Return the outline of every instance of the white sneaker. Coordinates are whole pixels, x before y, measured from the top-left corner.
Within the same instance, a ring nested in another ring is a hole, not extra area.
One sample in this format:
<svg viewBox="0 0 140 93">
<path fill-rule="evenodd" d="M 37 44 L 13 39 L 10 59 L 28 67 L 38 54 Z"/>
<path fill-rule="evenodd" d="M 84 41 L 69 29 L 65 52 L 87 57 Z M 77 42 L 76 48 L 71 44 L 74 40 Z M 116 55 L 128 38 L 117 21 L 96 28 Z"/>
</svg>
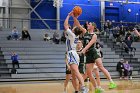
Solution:
<svg viewBox="0 0 140 93">
<path fill-rule="evenodd" d="M 131 75 L 130 80 L 132 80 L 132 76 Z"/>
<path fill-rule="evenodd" d="M 83 87 L 81 90 L 81 93 L 88 93 L 89 89 L 87 87 Z"/>
<path fill-rule="evenodd" d="M 101 88 L 97 88 L 101 91 L 99 92 L 103 93 L 105 90 L 104 89 L 100 87 Z"/>
<path fill-rule="evenodd" d="M 120 80 L 122 80 L 122 77 L 120 77 Z"/>
</svg>

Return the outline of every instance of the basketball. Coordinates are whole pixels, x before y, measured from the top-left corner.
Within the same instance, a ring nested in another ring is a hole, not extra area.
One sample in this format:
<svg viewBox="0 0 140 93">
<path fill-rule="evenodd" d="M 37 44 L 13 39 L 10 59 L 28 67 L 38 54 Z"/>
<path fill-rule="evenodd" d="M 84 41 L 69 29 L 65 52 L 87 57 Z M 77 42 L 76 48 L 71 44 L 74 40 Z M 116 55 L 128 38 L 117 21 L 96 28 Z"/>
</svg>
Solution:
<svg viewBox="0 0 140 93">
<path fill-rule="evenodd" d="M 82 8 L 79 6 L 75 6 L 73 9 L 73 13 L 75 17 L 80 16 L 82 13 Z"/>
</svg>

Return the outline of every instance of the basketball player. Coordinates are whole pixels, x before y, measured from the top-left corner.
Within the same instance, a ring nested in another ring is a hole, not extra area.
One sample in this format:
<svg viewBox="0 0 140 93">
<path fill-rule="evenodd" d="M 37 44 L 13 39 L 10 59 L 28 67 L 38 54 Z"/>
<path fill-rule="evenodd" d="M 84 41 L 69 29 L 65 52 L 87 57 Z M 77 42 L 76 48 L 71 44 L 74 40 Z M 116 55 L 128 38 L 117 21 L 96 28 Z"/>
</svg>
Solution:
<svg viewBox="0 0 140 93">
<path fill-rule="evenodd" d="M 91 82 L 95 82 L 93 81 L 94 79 L 92 78 L 94 78 L 92 74 L 94 63 L 96 63 L 96 64 L 100 70 L 101 70 L 110 82 L 109 87 L 111 89 L 116 88 L 117 86 L 113 81 L 111 77 L 109 71 L 108 73 L 107 69 L 105 69 L 102 63 L 102 59 L 101 58 L 97 53 L 96 49 L 94 48 L 94 44 L 95 44 L 97 40 L 97 36 L 94 32 L 94 30 L 96 26 L 96 24 L 91 22 L 89 23 L 88 27 L 88 31 L 82 27 L 77 19 L 75 19 L 75 23 L 84 33 L 83 32 L 84 36 L 84 42 L 83 46 L 84 44 L 84 49 L 82 51 L 83 54 L 86 54 L 86 72 Z"/>
<path fill-rule="evenodd" d="M 64 93 L 67 93 L 66 90 L 68 83 L 70 80 L 72 76 L 71 73 L 70 67 L 68 63 L 67 56 L 67 52 L 65 55 L 66 69 L 66 77 L 64 83 Z M 78 93 L 79 87 L 78 88 L 79 85 L 76 79 L 76 78 L 73 77 L 72 80 L 72 84 L 75 90 L 75 93 Z"/>
<path fill-rule="evenodd" d="M 84 60 L 84 56 L 85 55 L 81 54 L 82 48 L 83 50 L 83 45 L 81 40 L 78 40 L 77 45 L 76 49 L 77 47 L 77 52 L 80 58 L 79 67 L 79 72 L 80 72 L 83 77 L 85 73 L 85 65 Z"/>
<path fill-rule="evenodd" d="M 85 80 L 87 78 L 87 74 L 85 72 L 85 59 L 84 54 L 81 54 L 81 52 L 83 48 L 82 40 L 78 40 L 77 47 L 77 51 L 79 55 L 80 59 L 79 68 L 79 70 Z M 100 82 L 100 78 L 99 71 L 96 65 L 94 65 L 93 69 L 93 73 L 94 72 L 96 77 L 96 81 L 94 81 L 98 83 L 97 84 L 95 88 L 97 87 L 97 90 L 96 88 L 95 93 L 100 93 L 104 91 L 105 90 L 101 88 Z"/>
<path fill-rule="evenodd" d="M 78 69 L 79 61 L 79 57 L 76 51 L 76 47 L 78 39 L 78 36 L 83 32 L 77 27 L 75 27 L 71 30 L 70 31 L 68 23 L 70 16 L 73 16 L 73 14 L 71 11 L 67 16 L 64 23 L 64 27 L 66 32 L 66 49 L 67 53 L 68 63 L 70 66 L 71 71 L 72 75 L 72 77 L 76 77 L 79 81 L 81 85 L 81 93 L 88 93 L 88 89 L 85 87 L 84 80 Z"/>
</svg>

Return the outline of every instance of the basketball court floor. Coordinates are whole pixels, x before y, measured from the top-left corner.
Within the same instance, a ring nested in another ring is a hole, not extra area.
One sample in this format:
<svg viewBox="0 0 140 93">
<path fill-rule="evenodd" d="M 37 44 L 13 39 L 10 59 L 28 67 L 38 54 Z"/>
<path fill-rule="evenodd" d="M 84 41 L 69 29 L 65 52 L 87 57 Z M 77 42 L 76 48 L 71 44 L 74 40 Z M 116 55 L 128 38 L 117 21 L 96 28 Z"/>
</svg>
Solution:
<svg viewBox="0 0 140 93">
<path fill-rule="evenodd" d="M 63 93 L 63 81 L 36 81 L 32 82 L 10 82 L 10 83 L 8 82 L 0 83 L 0 93 Z M 138 80 L 115 80 L 115 84 L 116 82 L 118 86 L 116 89 L 108 89 L 108 82 L 104 80 L 102 80 L 101 85 L 102 83 L 102 87 L 106 90 L 105 91 L 104 93 L 140 93 L 140 79 L 136 79 Z M 67 93 L 75 93 L 72 91 L 74 91 L 72 86 L 71 83 L 69 83 L 67 89 Z M 89 93 L 94 93 L 93 91 L 93 87 L 92 89 L 91 84 L 87 83 L 86 82 L 86 86 L 88 86 L 90 90 Z"/>
</svg>

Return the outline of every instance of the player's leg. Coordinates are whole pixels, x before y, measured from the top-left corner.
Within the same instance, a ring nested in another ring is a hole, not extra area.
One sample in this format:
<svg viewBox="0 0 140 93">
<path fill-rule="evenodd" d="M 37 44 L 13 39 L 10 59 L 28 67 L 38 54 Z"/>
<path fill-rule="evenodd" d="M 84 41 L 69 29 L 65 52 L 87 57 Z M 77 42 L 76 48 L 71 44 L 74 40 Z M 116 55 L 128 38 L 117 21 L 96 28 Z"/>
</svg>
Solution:
<svg viewBox="0 0 140 93">
<path fill-rule="evenodd" d="M 72 75 L 76 76 L 79 81 L 81 85 L 81 92 L 84 93 L 88 93 L 88 89 L 85 87 L 84 80 L 82 76 L 79 71 L 78 66 L 77 64 L 72 64 L 70 65 L 71 69 L 71 70 L 73 74 Z"/>
<path fill-rule="evenodd" d="M 72 84 L 75 90 L 75 93 L 78 93 L 79 89 L 79 82 L 73 72 L 72 75 Z"/>
<path fill-rule="evenodd" d="M 65 80 L 64 83 L 64 92 L 66 92 L 68 83 L 71 77 L 71 74 L 66 74 Z"/>
<path fill-rule="evenodd" d="M 99 90 L 97 91 L 104 92 L 104 90 L 101 86 L 101 83 L 99 71 L 97 67 L 95 64 L 96 68 L 93 69 L 93 71 L 95 74 L 98 87 Z"/>
<path fill-rule="evenodd" d="M 101 58 L 97 58 L 95 61 L 97 66 L 98 66 L 99 69 L 103 72 L 106 77 L 110 82 L 109 88 L 112 89 L 112 88 L 116 88 L 117 86 L 113 81 L 110 75 L 110 74 L 107 69 L 103 66 L 102 61 L 102 59 Z"/>
</svg>

